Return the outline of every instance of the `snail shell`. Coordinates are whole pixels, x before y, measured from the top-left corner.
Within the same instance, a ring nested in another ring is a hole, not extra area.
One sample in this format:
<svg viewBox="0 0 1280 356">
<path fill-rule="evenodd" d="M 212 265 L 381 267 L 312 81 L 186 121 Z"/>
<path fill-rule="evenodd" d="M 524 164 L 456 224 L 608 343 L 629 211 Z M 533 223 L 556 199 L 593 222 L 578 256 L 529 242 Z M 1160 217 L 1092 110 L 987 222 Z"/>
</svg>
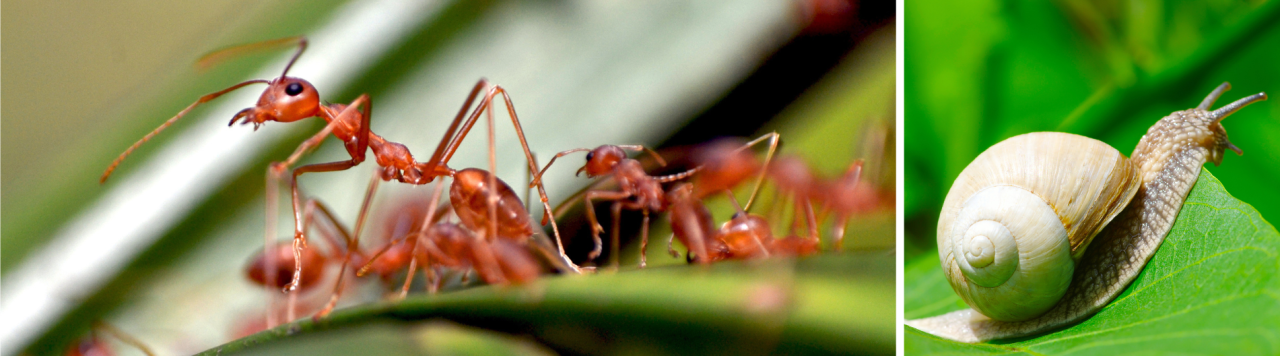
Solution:
<svg viewBox="0 0 1280 356">
<path fill-rule="evenodd" d="M 1075 135 L 1038 133 L 1019 136 L 993 146 L 962 172 L 947 196 L 939 222 L 939 255 L 953 288 L 972 308 L 933 317 L 906 321 L 908 325 L 944 338 L 965 342 L 1024 337 L 1070 325 L 1096 313 L 1128 287 L 1163 241 L 1205 161 L 1219 164 L 1227 148 L 1241 155 L 1241 150 L 1229 142 L 1220 121 L 1246 105 L 1266 99 L 1265 92 L 1252 95 L 1215 110 L 1208 109 L 1230 85 L 1224 82 L 1195 108 L 1171 113 L 1152 126 L 1137 145 L 1128 163 L 1116 163 L 1092 143 L 1072 147 L 1056 140 L 1078 140 Z M 1030 196 L 1045 197 L 1044 204 L 1062 223 L 1061 228 L 1039 226 L 1054 219 L 1044 211 L 1012 206 L 986 208 L 993 212 L 968 212 L 969 205 L 984 203 L 1017 204 Z M 1067 238 L 1019 236 L 1018 227 L 1006 227 L 1009 237 L 989 222 L 1015 220 L 1014 225 L 1029 225 Z M 996 247 L 998 240 L 1015 240 L 1018 256 Z M 1128 170 L 1136 169 L 1137 193 L 1127 193 L 1128 183 L 1116 182 L 1134 178 Z M 997 212 L 1018 214 L 1016 218 L 1000 220 L 990 217 Z M 985 272 L 1000 261 L 1017 261 L 1013 267 L 1002 265 Z M 1047 246 L 1023 249 L 1023 245 L 1047 242 Z M 1067 280 L 1031 280 L 1067 276 Z M 994 286 L 1003 274 L 1011 276 L 998 285 Z M 1018 145 L 1009 152 L 1005 152 L 1005 145 Z M 1029 305 L 1050 300 L 1050 305 Z"/>
<path fill-rule="evenodd" d="M 961 173 L 946 198 L 938 226 L 939 254 L 952 287 L 970 306 L 992 319 L 1012 321 L 1025 320 L 1047 311 L 1066 292 L 1076 263 L 1093 237 L 1124 208 L 1136 193 L 1140 185 L 1137 167 L 1118 151 L 1103 142 L 1083 136 L 1054 132 L 1038 132 L 1013 137 L 993 146 L 981 154 Z"/>
</svg>

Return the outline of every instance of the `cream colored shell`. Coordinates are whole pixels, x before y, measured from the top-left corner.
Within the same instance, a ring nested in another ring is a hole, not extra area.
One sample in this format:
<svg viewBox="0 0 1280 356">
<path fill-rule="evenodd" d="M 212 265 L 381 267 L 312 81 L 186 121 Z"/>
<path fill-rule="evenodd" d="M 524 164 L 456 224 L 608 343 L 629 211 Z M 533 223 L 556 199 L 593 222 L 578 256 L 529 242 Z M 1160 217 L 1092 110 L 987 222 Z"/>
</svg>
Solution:
<svg viewBox="0 0 1280 356">
<path fill-rule="evenodd" d="M 1039 315 L 1054 305 L 1070 284 L 1075 265 L 1094 236 L 1123 209 L 1136 193 L 1141 183 L 1136 167 L 1114 148 L 1094 139 L 1065 133 L 1042 132 L 1021 135 L 1002 141 L 982 153 L 960 174 L 946 197 L 938 225 L 939 256 L 952 287 L 972 308 L 993 319 L 1010 321 L 1025 320 Z"/>
</svg>

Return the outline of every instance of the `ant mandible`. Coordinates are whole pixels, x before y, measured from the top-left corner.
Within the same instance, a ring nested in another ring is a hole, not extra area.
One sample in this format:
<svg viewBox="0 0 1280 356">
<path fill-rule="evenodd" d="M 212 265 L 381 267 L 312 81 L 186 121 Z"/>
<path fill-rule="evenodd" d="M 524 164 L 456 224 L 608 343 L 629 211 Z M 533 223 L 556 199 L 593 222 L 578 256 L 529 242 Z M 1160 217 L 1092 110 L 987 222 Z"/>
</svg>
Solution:
<svg viewBox="0 0 1280 356">
<path fill-rule="evenodd" d="M 503 96 L 531 168 L 537 169 L 509 96 L 501 86 L 491 85 L 484 78 L 478 81 L 450 125 L 431 158 L 425 162 L 417 162 L 405 145 L 386 140 L 370 130 L 371 100 L 367 94 L 362 94 L 349 104 L 322 104 L 314 86 L 305 80 L 287 75 L 288 71 L 308 46 L 305 37 L 289 37 L 227 48 L 204 56 L 199 63 L 207 63 L 247 51 L 296 44 L 298 48 L 279 77 L 271 80 L 255 79 L 242 82 L 222 90 L 203 96 L 136 142 L 114 160 L 99 179 L 103 184 L 123 160 L 137 148 L 199 105 L 242 87 L 259 83 L 268 85 L 255 106 L 242 110 L 233 116 L 229 124 L 253 124 L 256 129 L 267 121 L 292 122 L 312 117 L 320 117 L 329 124 L 302 143 L 285 161 L 272 163 L 268 169 L 268 207 L 273 207 L 275 182 L 307 152 L 315 148 L 330 134 L 343 142 L 350 159 L 332 162 L 305 165 L 292 170 L 290 184 L 295 222 L 294 252 L 296 265 L 293 280 L 284 290 L 289 291 L 297 288 L 302 266 L 300 256 L 305 243 L 301 204 L 297 181 L 299 176 L 306 173 L 340 171 L 352 168 L 364 161 L 367 150 L 372 149 L 377 164 L 382 167 L 375 177 L 385 181 L 395 180 L 415 185 L 426 184 L 441 176 L 453 177 L 458 172 L 446 165 L 480 114 L 499 93 Z M 467 110 L 486 86 L 488 91 L 472 115 L 466 117 Z M 544 187 L 536 184 L 547 215 L 551 214 Z M 566 261 L 557 226 L 552 222 L 560 257 Z M 494 212 L 495 196 L 489 196 L 489 211 Z M 376 178 L 369 186 L 370 192 L 377 188 Z M 358 242 L 360 225 L 358 221 L 355 238 Z M 461 124 L 463 132 L 457 133 Z M 270 210 L 267 219 L 272 220 Z"/>
</svg>

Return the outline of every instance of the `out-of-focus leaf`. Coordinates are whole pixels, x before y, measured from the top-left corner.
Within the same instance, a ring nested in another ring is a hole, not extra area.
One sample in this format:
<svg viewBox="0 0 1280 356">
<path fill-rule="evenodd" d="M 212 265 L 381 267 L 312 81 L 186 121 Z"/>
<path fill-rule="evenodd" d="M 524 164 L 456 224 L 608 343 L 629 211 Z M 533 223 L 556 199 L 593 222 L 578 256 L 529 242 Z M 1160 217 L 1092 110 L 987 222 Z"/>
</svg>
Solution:
<svg viewBox="0 0 1280 356">
<path fill-rule="evenodd" d="M 822 256 L 796 261 L 783 259 L 745 263 L 724 263 L 704 268 L 689 266 L 650 269 L 625 273 L 543 279 L 527 287 L 497 288 L 488 287 L 431 296 L 415 296 L 397 303 L 380 303 L 341 310 L 320 321 L 302 320 L 205 351 L 209 355 L 248 351 L 326 330 L 345 330 L 353 326 L 390 320 L 413 321 L 440 318 L 463 324 L 527 335 L 556 350 L 597 354 L 625 352 L 639 354 L 666 353 L 713 354 L 809 353 L 882 354 L 893 352 L 893 254 L 882 252 L 855 254 Z"/>
</svg>

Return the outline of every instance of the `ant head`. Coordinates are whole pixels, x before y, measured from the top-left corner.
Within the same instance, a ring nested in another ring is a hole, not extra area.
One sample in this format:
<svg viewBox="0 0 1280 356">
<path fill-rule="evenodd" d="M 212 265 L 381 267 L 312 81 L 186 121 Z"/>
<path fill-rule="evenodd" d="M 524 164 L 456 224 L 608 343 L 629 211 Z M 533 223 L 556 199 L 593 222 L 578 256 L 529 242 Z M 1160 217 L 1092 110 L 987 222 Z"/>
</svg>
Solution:
<svg viewBox="0 0 1280 356">
<path fill-rule="evenodd" d="M 627 157 L 626 153 L 618 146 L 610 145 L 602 145 L 591 151 L 586 156 L 586 164 L 577 172 L 580 173 L 585 171 L 589 177 L 594 177 L 605 174 L 611 171 L 616 164 Z"/>
<path fill-rule="evenodd" d="M 229 126 L 240 120 L 241 124 L 254 124 L 255 130 L 267 121 L 290 122 L 316 116 L 320 109 L 320 103 L 317 91 L 313 85 L 303 79 L 285 76 L 269 81 L 269 87 L 264 91 L 255 107 L 245 109 L 236 114 L 231 121 Z"/>
</svg>

